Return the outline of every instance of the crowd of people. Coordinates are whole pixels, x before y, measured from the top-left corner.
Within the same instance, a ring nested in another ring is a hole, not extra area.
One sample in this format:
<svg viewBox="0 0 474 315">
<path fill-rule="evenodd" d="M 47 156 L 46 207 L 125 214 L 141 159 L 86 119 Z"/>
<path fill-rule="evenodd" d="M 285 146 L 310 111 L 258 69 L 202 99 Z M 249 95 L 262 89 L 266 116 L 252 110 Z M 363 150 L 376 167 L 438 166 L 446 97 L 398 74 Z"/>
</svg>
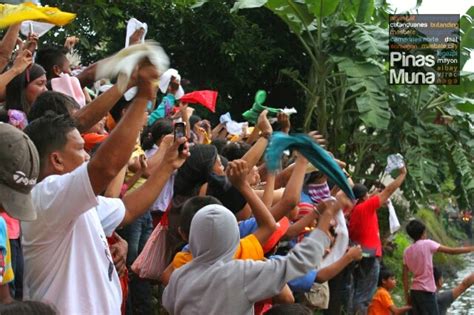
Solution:
<svg viewBox="0 0 474 315">
<path fill-rule="evenodd" d="M 0 314 L 154 314 L 158 306 L 172 314 L 311 314 L 317 309 L 327 314 L 444 314 L 451 303 L 474 283 L 474 273 L 452 290 L 437 293 L 442 283 L 441 272 L 431 263 L 434 252 L 460 254 L 474 251 L 474 247 L 450 248 L 428 239 L 423 221 L 413 220 L 405 227 L 414 243 L 406 249 L 403 260 L 403 284 L 407 305 L 396 307 L 389 292 L 396 286 L 395 276 L 383 263 L 383 251 L 377 214 L 384 209 L 407 175 L 406 167 L 401 165 L 395 179 L 381 188 L 373 190 L 351 180 L 346 163 L 329 154 L 329 158 L 346 174 L 344 181 L 352 188 L 350 196 L 334 179 L 331 169 L 317 167 L 307 161 L 315 158 L 307 147 L 297 146 L 298 140 L 309 138 L 318 147 L 325 147 L 326 141 L 318 132 L 286 138 L 291 148 L 278 157 L 279 171 L 268 170 L 265 152 L 277 135 L 293 134 L 288 113 L 265 109 L 261 104 L 257 109 L 254 124 L 234 122 L 228 115 L 215 125 L 197 115 L 191 105 L 180 100 L 184 94 L 183 81 L 177 69 L 160 69 L 152 58 L 140 58 L 124 89 L 120 80 L 97 78 L 97 64 L 75 69 L 68 57 L 78 38 L 70 37 L 63 46 L 38 46 L 38 37 L 31 33 L 25 42 L 19 40 L 20 24 L 8 27 L 0 46 L 0 167 Z M 127 40 L 127 45 L 141 45 L 147 30 L 139 22 Z M 153 287 L 160 287 L 157 307 Z"/>
</svg>

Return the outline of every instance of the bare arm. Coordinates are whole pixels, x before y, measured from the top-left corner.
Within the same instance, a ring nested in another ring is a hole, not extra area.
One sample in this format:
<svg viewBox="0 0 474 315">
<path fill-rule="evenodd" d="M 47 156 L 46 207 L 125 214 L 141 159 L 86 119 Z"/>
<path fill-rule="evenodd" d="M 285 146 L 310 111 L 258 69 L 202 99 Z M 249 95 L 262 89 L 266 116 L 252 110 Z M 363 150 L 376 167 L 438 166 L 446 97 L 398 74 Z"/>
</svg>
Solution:
<svg viewBox="0 0 474 315">
<path fill-rule="evenodd" d="M 266 207 L 269 208 L 271 207 L 273 203 L 274 185 L 275 180 L 275 176 L 274 174 L 270 174 L 267 178 L 262 198 L 262 200 Z"/>
<path fill-rule="evenodd" d="M 89 66 L 76 76 L 79 81 L 80 81 L 81 87 L 89 86 L 95 82 L 95 74 L 97 66 L 98 63 L 95 63 Z"/>
<path fill-rule="evenodd" d="M 123 167 L 122 169 L 117 175 L 110 183 L 107 188 L 104 194 L 105 197 L 114 198 L 119 198 L 124 181 L 127 167 Z"/>
<path fill-rule="evenodd" d="M 292 238 L 297 236 L 302 232 L 303 232 L 306 227 L 310 226 L 312 222 L 317 219 L 318 215 L 317 215 L 316 211 L 312 211 L 304 216 L 296 222 L 289 227 L 285 235 L 287 237 Z"/>
<path fill-rule="evenodd" d="M 454 301 L 456 299 L 474 284 L 474 272 L 468 276 L 463 279 L 461 283 L 452 290 L 453 292 L 453 297 Z"/>
<path fill-rule="evenodd" d="M 127 210 L 123 220 L 121 226 L 129 224 L 145 213 L 153 203 L 159 195 L 172 173 L 184 163 L 189 154 L 187 146 L 185 148 L 180 154 L 178 150 L 180 144 L 186 143 L 186 138 L 182 137 L 175 142 L 166 152 L 166 159 L 164 159 L 157 171 L 152 174 L 145 183 L 135 190 L 124 196 L 123 201 Z M 171 134 L 166 137 L 173 137 Z"/>
<path fill-rule="evenodd" d="M 242 159 L 246 161 L 249 169 L 256 165 L 261 158 L 266 148 L 268 143 L 268 139 L 264 137 L 260 137 L 257 141 L 251 148 L 242 158 Z M 270 136 L 272 132 L 272 128 L 266 116 L 267 112 L 265 109 L 259 116 L 257 124 L 256 129 L 261 130 L 263 135 Z"/>
<path fill-rule="evenodd" d="M 380 200 L 380 204 L 384 204 L 390 197 L 401 185 L 404 181 L 407 173 L 406 167 L 402 167 L 404 168 L 400 169 L 400 173 L 396 179 L 385 188 L 382 192 L 378 194 Z"/>
<path fill-rule="evenodd" d="M 473 252 L 474 252 L 474 246 L 460 247 L 458 247 L 454 248 L 441 245 L 438 249 L 437 252 L 453 255 L 462 254 Z"/>
<path fill-rule="evenodd" d="M 278 221 L 297 205 L 300 199 L 301 191 L 304 179 L 305 172 L 308 161 L 304 157 L 300 155 L 297 159 L 295 163 L 295 167 L 293 172 L 286 186 L 282 199 L 270 209 L 276 221 Z"/>
<path fill-rule="evenodd" d="M 9 304 L 14 302 L 14 300 L 11 296 L 10 294 L 9 285 L 7 284 L 1 284 L 0 287 L 0 304 Z"/>
<path fill-rule="evenodd" d="M 347 266 L 352 262 L 362 259 L 362 250 L 360 246 L 354 246 L 349 249 L 344 256 L 343 255 L 340 259 L 328 266 L 318 270 L 316 281 L 319 283 L 323 283 L 333 278 L 337 275 Z"/>
<path fill-rule="evenodd" d="M 10 26 L 7 31 L 1 42 L 0 47 L 0 72 L 2 72 L 5 68 L 9 61 L 13 50 L 16 44 L 16 40 L 17 40 L 21 24 L 19 23 Z"/>
<path fill-rule="evenodd" d="M 155 67 L 148 61 L 142 62 L 139 70 L 138 87 L 137 95 L 121 120 L 116 127 L 98 149 L 97 153 L 93 156 L 88 165 L 88 172 L 92 188 L 97 195 L 104 191 L 108 185 L 124 166 L 128 161 L 136 142 L 137 136 L 142 127 L 143 117 L 147 102 L 155 92 L 155 88 L 152 82 L 158 78 L 158 73 Z"/>
<path fill-rule="evenodd" d="M 115 85 L 109 89 L 91 102 L 77 111 L 73 117 L 76 123 L 78 131 L 82 133 L 88 130 L 104 117 L 123 95 L 120 93 L 116 85 Z M 145 104 L 149 100 L 145 100 Z M 141 113 L 141 114 L 143 118 L 143 113 Z"/>
<path fill-rule="evenodd" d="M 252 210 L 253 213 L 258 226 L 257 230 L 253 233 L 254 235 L 262 245 L 266 243 L 271 235 L 276 229 L 276 224 L 275 220 L 261 199 L 255 193 L 246 180 L 246 175 L 248 172 L 247 163 L 242 160 L 236 160 L 229 162 L 227 169 L 227 175 L 233 186 L 237 188 L 242 195 L 246 200 Z"/>
</svg>

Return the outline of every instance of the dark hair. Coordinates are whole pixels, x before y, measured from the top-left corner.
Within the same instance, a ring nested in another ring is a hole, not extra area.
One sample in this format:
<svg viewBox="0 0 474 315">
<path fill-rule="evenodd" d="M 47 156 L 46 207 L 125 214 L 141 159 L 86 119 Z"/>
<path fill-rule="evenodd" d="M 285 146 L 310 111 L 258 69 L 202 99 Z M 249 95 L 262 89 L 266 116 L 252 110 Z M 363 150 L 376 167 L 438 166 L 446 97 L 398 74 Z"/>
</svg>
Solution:
<svg viewBox="0 0 474 315">
<path fill-rule="evenodd" d="M 196 196 L 187 200 L 183 205 L 181 210 L 180 221 L 179 225 L 181 230 L 184 234 L 189 235 L 190 231 L 191 222 L 193 218 L 198 211 L 204 207 L 208 205 L 214 204 L 223 205 L 217 198 L 210 196 Z"/>
<path fill-rule="evenodd" d="M 237 159 L 241 159 L 247 152 L 251 147 L 248 143 L 240 141 L 238 142 L 232 142 L 228 143 L 223 147 L 222 151 L 222 155 L 230 161 L 236 160 Z"/>
<path fill-rule="evenodd" d="M 222 154 L 222 151 L 226 144 L 227 144 L 227 140 L 225 139 L 214 139 L 216 140 L 212 140 L 211 145 L 215 146 L 218 152 L 218 154 Z"/>
<path fill-rule="evenodd" d="M 436 283 L 443 277 L 443 273 L 441 269 L 436 266 L 433 267 L 433 272 L 435 283 Z"/>
<path fill-rule="evenodd" d="M 39 96 L 33 104 L 31 109 L 28 115 L 28 121 L 30 122 L 43 116 L 49 111 L 54 113 L 57 115 L 61 115 L 70 116 L 73 109 L 79 109 L 80 105 L 71 97 L 62 93 L 54 91 L 46 91 Z"/>
<path fill-rule="evenodd" d="M 152 148 L 154 144 L 164 136 L 173 133 L 173 123 L 170 119 L 164 118 L 160 118 L 151 126 L 146 128 L 142 134 L 141 139 L 141 145 L 144 150 L 148 150 Z"/>
<path fill-rule="evenodd" d="M 5 106 L 6 110 L 13 109 L 20 110 L 28 114 L 32 104 L 29 104 L 26 98 L 26 88 L 28 84 L 45 74 L 45 70 L 41 66 L 37 64 L 32 64 L 29 68 L 18 75 L 9 82 L 6 87 Z M 30 74 L 27 78 L 27 71 Z"/>
<path fill-rule="evenodd" d="M 319 180 L 324 177 L 325 174 L 320 171 L 313 171 L 305 176 L 305 180 L 304 181 L 305 185 L 309 184 L 313 184 L 315 181 Z"/>
<path fill-rule="evenodd" d="M 422 236 L 426 229 L 426 226 L 421 221 L 417 220 L 411 220 L 406 227 L 406 231 L 407 233 L 415 242 L 419 240 Z"/>
<path fill-rule="evenodd" d="M 39 315 L 53 315 L 58 314 L 58 311 L 51 305 L 38 301 L 16 301 L 10 304 L 0 304 L 0 314 L 5 315 L 28 315 L 32 314 Z"/>
<path fill-rule="evenodd" d="M 359 199 L 365 196 L 368 192 L 368 190 L 366 186 L 362 184 L 358 183 L 352 187 L 352 189 L 356 199 Z"/>
<path fill-rule="evenodd" d="M 56 65 L 61 67 L 67 57 L 66 56 L 66 50 L 61 47 L 55 47 L 49 46 L 51 47 L 45 47 L 38 50 L 37 52 L 35 61 L 42 66 L 46 71 L 46 75 L 49 81 L 51 79 L 55 76 L 54 74 L 53 67 Z"/>
<path fill-rule="evenodd" d="M 37 119 L 30 123 L 23 131 L 28 135 L 35 145 L 39 154 L 41 168 L 45 166 L 46 160 L 50 153 L 56 150 L 62 149 L 67 144 L 67 134 L 76 128 L 74 121 L 69 116 L 61 115 L 56 115 L 51 112 L 47 112 L 44 116 Z"/>
<path fill-rule="evenodd" d="M 378 282 L 378 286 L 382 286 L 383 280 L 387 280 L 390 278 L 395 276 L 395 275 L 392 271 L 387 268 L 382 268 L 380 271 Z"/>
<path fill-rule="evenodd" d="M 191 115 L 189 119 L 190 128 L 191 130 L 193 129 L 195 124 L 202 120 L 201 117 L 200 117 L 196 115 Z"/>
<path fill-rule="evenodd" d="M 268 315 L 286 315 L 290 314 L 295 315 L 312 315 L 313 311 L 309 308 L 302 304 L 296 303 L 294 304 L 277 304 L 272 306 L 268 311 L 263 314 Z"/>
<path fill-rule="evenodd" d="M 114 105 L 110 111 L 110 113 L 116 123 L 117 123 L 120 121 L 122 114 L 123 109 L 127 108 L 127 107 L 132 103 L 128 101 L 123 97 L 121 97 L 119 101 Z"/>
</svg>

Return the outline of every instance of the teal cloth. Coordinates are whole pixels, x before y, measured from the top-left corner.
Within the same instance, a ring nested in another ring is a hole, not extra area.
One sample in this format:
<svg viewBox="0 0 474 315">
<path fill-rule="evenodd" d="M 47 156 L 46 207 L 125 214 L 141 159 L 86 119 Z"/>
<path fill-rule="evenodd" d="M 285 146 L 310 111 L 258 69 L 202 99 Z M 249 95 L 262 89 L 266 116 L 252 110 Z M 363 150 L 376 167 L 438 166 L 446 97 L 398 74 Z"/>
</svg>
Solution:
<svg viewBox="0 0 474 315">
<path fill-rule="evenodd" d="M 174 106 L 176 102 L 175 96 L 170 93 L 163 97 L 163 98 L 157 109 L 150 114 L 148 118 L 148 126 L 150 126 L 154 124 L 158 119 L 168 117 L 171 113 Z"/>
<path fill-rule="evenodd" d="M 309 136 L 304 134 L 288 135 L 281 132 L 274 132 L 271 138 L 265 154 L 266 165 L 269 171 L 275 171 L 280 167 L 280 163 L 283 151 L 290 149 L 296 150 L 309 160 L 308 161 L 331 179 L 339 188 L 345 192 L 348 197 L 354 200 L 356 199 L 345 175 L 342 170 L 333 158 Z"/>
</svg>

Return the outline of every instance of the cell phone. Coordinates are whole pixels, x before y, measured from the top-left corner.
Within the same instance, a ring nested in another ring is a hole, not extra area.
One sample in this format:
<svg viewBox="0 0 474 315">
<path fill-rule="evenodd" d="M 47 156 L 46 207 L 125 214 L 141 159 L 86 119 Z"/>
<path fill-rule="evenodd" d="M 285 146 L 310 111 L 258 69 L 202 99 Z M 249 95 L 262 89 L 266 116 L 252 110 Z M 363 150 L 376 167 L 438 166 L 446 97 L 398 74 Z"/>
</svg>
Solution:
<svg viewBox="0 0 474 315">
<path fill-rule="evenodd" d="M 185 137 L 186 131 L 186 124 L 183 122 L 176 122 L 174 125 L 174 141 L 182 137 Z M 179 152 L 182 152 L 184 148 L 184 144 L 181 144 L 178 149 Z"/>
</svg>

